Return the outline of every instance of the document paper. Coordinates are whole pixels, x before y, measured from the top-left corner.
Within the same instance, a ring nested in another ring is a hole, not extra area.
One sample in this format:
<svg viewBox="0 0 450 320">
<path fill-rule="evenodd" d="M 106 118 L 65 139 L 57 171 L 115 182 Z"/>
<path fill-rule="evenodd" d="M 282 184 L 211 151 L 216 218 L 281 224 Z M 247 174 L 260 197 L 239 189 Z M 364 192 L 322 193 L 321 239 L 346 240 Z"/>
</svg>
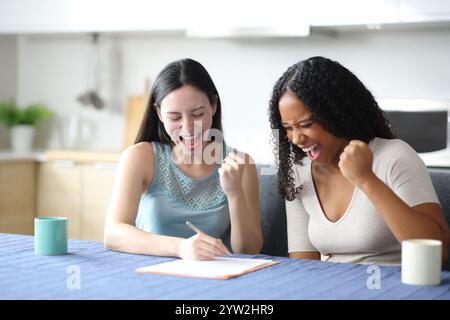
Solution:
<svg viewBox="0 0 450 320">
<path fill-rule="evenodd" d="M 136 272 L 157 274 L 164 275 L 169 275 L 215 279 L 229 279 L 235 277 L 279 263 L 277 261 L 264 259 L 231 258 L 227 257 L 217 257 L 212 260 L 205 261 L 189 260 L 180 259 L 137 269 Z"/>
</svg>

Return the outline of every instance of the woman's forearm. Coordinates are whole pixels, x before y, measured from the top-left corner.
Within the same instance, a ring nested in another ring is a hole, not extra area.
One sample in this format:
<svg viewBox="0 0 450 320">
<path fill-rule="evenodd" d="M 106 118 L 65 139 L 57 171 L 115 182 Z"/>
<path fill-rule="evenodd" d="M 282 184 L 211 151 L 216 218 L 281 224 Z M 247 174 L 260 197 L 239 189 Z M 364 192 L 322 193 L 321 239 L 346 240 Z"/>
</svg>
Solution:
<svg viewBox="0 0 450 320">
<path fill-rule="evenodd" d="M 400 241 L 413 238 L 428 238 L 444 240 L 444 235 L 438 224 L 432 219 L 424 214 L 416 211 L 410 207 L 401 199 L 387 186 L 379 179 L 375 176 L 366 182 L 361 188 L 382 217 L 386 224 L 397 239 Z"/>
<path fill-rule="evenodd" d="M 179 256 L 179 248 L 182 240 L 182 238 L 173 237 L 154 234 L 143 231 L 131 225 L 123 223 L 115 223 L 105 226 L 104 244 L 106 248 L 117 251 L 138 254 L 164 256 L 171 256 L 175 257 Z"/>
<path fill-rule="evenodd" d="M 233 252 L 245 253 L 252 254 L 259 253 L 262 246 L 262 237 L 259 219 L 257 213 L 250 209 L 247 203 L 246 197 L 242 194 L 241 195 L 230 197 L 228 199 L 230 212 L 231 226 L 231 243 Z"/>
</svg>

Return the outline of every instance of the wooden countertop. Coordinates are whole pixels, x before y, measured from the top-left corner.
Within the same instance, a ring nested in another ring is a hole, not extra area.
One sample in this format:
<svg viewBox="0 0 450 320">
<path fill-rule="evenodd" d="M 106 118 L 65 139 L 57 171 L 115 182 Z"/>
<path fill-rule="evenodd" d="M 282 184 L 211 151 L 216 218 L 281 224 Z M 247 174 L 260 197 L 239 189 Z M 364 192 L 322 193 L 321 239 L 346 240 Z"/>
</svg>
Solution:
<svg viewBox="0 0 450 320">
<path fill-rule="evenodd" d="M 51 161 L 70 161 L 86 163 L 99 162 L 110 162 L 115 163 L 119 161 L 121 153 L 119 152 L 102 151 L 80 150 L 38 150 L 24 153 L 20 153 L 4 150 L 0 152 L 0 161 L 36 161 L 40 162 Z"/>
<path fill-rule="evenodd" d="M 21 152 L 15 152 L 8 150 L 1 150 L 0 153 L 0 161 L 45 161 L 44 153 L 43 151 Z"/>
<path fill-rule="evenodd" d="M 69 161 L 88 163 L 91 162 L 111 162 L 115 163 L 119 161 L 121 152 L 101 151 L 79 150 L 46 150 L 48 151 L 39 150 L 27 153 L 16 153 L 6 150 L 0 151 L 0 161 L 37 161 L 39 162 L 64 160 Z M 446 149 L 433 152 L 423 153 L 418 153 L 428 167 L 437 167 L 450 168 L 450 146 Z"/>
<path fill-rule="evenodd" d="M 98 151 L 78 150 L 49 150 L 45 152 L 45 159 L 49 161 L 62 160 L 68 160 L 78 162 L 118 162 L 120 158 L 121 153 L 119 152 Z"/>
</svg>

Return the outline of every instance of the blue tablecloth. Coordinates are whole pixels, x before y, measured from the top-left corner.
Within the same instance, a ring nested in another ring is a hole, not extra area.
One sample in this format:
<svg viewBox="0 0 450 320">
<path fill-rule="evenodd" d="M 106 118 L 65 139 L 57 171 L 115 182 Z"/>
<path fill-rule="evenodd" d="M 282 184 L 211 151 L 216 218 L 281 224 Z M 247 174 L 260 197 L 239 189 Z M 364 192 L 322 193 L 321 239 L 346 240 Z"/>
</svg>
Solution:
<svg viewBox="0 0 450 320">
<path fill-rule="evenodd" d="M 377 289 L 370 277 L 375 275 L 366 265 L 332 263 L 317 261 L 290 259 L 281 257 L 238 255 L 244 257 L 270 258 L 278 260 L 280 264 L 228 280 L 214 280 L 145 274 L 134 272 L 137 268 L 174 259 L 172 258 L 119 253 L 105 249 L 102 243 L 93 241 L 69 240 L 69 254 L 60 256 L 40 256 L 34 254 L 34 238 L 30 236 L 7 234 L 0 234 L 0 299 L 168 299 L 172 300 L 219 299 L 233 300 L 248 299 L 262 300 L 271 299 L 450 299 L 450 272 L 443 272 L 441 286 L 412 286 L 401 284 L 401 267 L 380 267 L 380 288 Z M 80 289 L 75 288 L 73 281 L 74 271 L 79 271 Z"/>
</svg>

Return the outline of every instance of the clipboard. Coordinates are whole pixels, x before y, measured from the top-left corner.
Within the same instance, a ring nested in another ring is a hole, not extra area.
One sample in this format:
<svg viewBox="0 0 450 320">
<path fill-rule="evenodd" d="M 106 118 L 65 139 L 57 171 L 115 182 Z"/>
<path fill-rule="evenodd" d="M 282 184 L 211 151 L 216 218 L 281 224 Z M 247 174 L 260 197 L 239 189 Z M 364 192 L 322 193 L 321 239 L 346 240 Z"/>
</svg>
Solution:
<svg viewBox="0 0 450 320">
<path fill-rule="evenodd" d="M 227 257 L 215 257 L 214 259 L 206 261 L 190 260 L 179 259 L 149 266 L 136 269 L 136 272 L 142 273 L 188 277 L 203 278 L 210 279 L 225 280 L 233 278 L 271 266 L 278 264 L 278 261 L 265 259 L 255 259 Z"/>
</svg>

